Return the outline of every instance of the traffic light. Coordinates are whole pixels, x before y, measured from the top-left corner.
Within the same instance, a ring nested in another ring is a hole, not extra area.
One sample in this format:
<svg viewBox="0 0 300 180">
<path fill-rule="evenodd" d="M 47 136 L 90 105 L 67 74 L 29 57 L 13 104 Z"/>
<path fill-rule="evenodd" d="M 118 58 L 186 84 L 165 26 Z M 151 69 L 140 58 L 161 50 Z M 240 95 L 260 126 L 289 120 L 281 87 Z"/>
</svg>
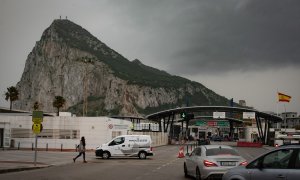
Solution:
<svg viewBox="0 0 300 180">
<path fill-rule="evenodd" d="M 192 113 L 181 112 L 180 115 L 181 118 L 185 120 L 189 120 L 194 118 L 194 114 Z"/>
<path fill-rule="evenodd" d="M 181 118 L 185 119 L 187 116 L 186 112 L 181 112 L 180 115 Z"/>
</svg>

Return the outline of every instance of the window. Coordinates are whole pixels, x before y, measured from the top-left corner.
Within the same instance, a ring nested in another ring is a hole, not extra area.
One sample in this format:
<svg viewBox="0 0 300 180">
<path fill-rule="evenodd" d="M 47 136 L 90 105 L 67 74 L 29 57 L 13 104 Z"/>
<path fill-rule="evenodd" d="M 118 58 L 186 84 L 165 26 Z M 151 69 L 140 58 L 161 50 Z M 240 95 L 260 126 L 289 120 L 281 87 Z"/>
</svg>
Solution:
<svg viewBox="0 0 300 180">
<path fill-rule="evenodd" d="M 112 138 L 114 138 L 121 135 L 122 134 L 121 131 L 112 131 Z"/>
<path fill-rule="evenodd" d="M 265 156 L 263 160 L 262 165 L 263 168 L 274 169 L 287 169 L 289 165 L 291 155 L 292 155 L 293 150 L 289 149 L 285 149 L 277 151 L 276 151 L 269 154 Z"/>
<path fill-rule="evenodd" d="M 254 161 L 247 166 L 247 168 L 251 168 L 250 169 L 254 168 L 258 168 L 260 159 L 258 159 Z"/>
<path fill-rule="evenodd" d="M 37 136 L 44 139 L 79 139 L 80 135 L 80 130 L 59 129 L 58 129 L 43 129 L 39 135 Z M 11 137 L 14 138 L 34 138 L 35 136 L 31 129 L 16 128 L 12 128 L 11 131 Z"/>
<path fill-rule="evenodd" d="M 120 137 L 115 139 L 108 145 L 111 146 L 122 144 L 124 143 L 125 139 L 124 137 Z"/>
<path fill-rule="evenodd" d="M 201 149 L 200 148 L 196 148 L 191 152 L 190 156 L 197 156 L 196 152 L 200 150 L 201 152 Z"/>
<path fill-rule="evenodd" d="M 197 148 L 196 150 L 195 148 L 195 155 L 197 156 L 201 156 L 201 148 Z"/>
<path fill-rule="evenodd" d="M 228 155 L 239 156 L 239 154 L 234 149 L 222 148 L 221 147 L 219 148 L 207 149 L 206 152 L 206 156 L 213 156 L 224 155 Z"/>
</svg>

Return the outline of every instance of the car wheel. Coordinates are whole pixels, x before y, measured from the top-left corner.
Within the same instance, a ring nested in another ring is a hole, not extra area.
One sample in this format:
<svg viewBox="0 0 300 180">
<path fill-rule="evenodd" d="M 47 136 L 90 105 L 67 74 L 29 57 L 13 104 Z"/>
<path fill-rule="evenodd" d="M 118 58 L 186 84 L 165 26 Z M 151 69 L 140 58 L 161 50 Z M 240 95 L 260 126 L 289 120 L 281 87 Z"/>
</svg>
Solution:
<svg viewBox="0 0 300 180">
<path fill-rule="evenodd" d="M 102 157 L 104 159 L 109 159 L 110 155 L 109 152 L 103 152 Z"/>
<path fill-rule="evenodd" d="M 199 168 L 197 166 L 196 171 L 196 180 L 201 180 L 201 174 Z"/>
<path fill-rule="evenodd" d="M 140 159 L 146 159 L 146 153 L 144 152 L 140 152 L 139 155 L 138 155 Z"/>
<path fill-rule="evenodd" d="M 188 176 L 189 178 L 187 170 L 186 163 L 184 163 L 184 175 L 187 179 Z"/>
</svg>

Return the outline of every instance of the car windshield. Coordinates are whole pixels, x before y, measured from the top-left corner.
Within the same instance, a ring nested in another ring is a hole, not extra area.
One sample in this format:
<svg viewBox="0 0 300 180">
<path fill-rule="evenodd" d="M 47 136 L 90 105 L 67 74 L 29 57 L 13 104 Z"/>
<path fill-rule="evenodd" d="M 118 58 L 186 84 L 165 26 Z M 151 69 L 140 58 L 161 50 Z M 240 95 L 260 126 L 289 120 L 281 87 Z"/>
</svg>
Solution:
<svg viewBox="0 0 300 180">
<path fill-rule="evenodd" d="M 213 148 L 211 149 L 207 149 L 206 152 L 206 156 L 215 156 L 224 155 L 228 155 L 239 156 L 238 152 L 232 149 L 224 148 Z"/>
</svg>

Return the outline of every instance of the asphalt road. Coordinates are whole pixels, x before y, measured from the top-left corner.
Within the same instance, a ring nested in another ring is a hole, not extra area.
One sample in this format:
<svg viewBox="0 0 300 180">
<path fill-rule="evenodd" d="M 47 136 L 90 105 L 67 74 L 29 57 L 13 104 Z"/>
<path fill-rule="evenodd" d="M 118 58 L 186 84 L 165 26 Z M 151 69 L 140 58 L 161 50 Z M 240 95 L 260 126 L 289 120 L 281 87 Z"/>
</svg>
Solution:
<svg viewBox="0 0 300 180">
<path fill-rule="evenodd" d="M 34 170 L 8 173 L 4 174 L 0 174 L 0 179 L 11 180 L 46 180 L 89 179 L 93 180 L 98 179 L 113 180 L 117 179 L 134 180 L 154 180 L 176 179 L 181 180 L 185 179 L 183 172 L 183 164 L 184 158 L 177 158 L 179 146 L 164 146 L 155 149 L 155 156 L 149 157 L 145 160 L 141 160 L 136 158 L 113 158 L 106 160 L 99 158 L 95 158 L 94 154 L 92 153 L 87 154 L 88 163 L 82 163 L 82 158 L 80 157 L 76 163 L 72 163 L 72 157 L 76 155 L 75 153 L 70 153 L 50 152 L 50 156 L 45 152 L 40 152 L 39 161 L 43 162 L 42 158 L 49 158 L 47 161 L 51 162 L 54 166 L 46 168 Z M 245 159 L 249 160 L 267 150 L 263 148 L 237 148 L 238 150 Z"/>
</svg>

